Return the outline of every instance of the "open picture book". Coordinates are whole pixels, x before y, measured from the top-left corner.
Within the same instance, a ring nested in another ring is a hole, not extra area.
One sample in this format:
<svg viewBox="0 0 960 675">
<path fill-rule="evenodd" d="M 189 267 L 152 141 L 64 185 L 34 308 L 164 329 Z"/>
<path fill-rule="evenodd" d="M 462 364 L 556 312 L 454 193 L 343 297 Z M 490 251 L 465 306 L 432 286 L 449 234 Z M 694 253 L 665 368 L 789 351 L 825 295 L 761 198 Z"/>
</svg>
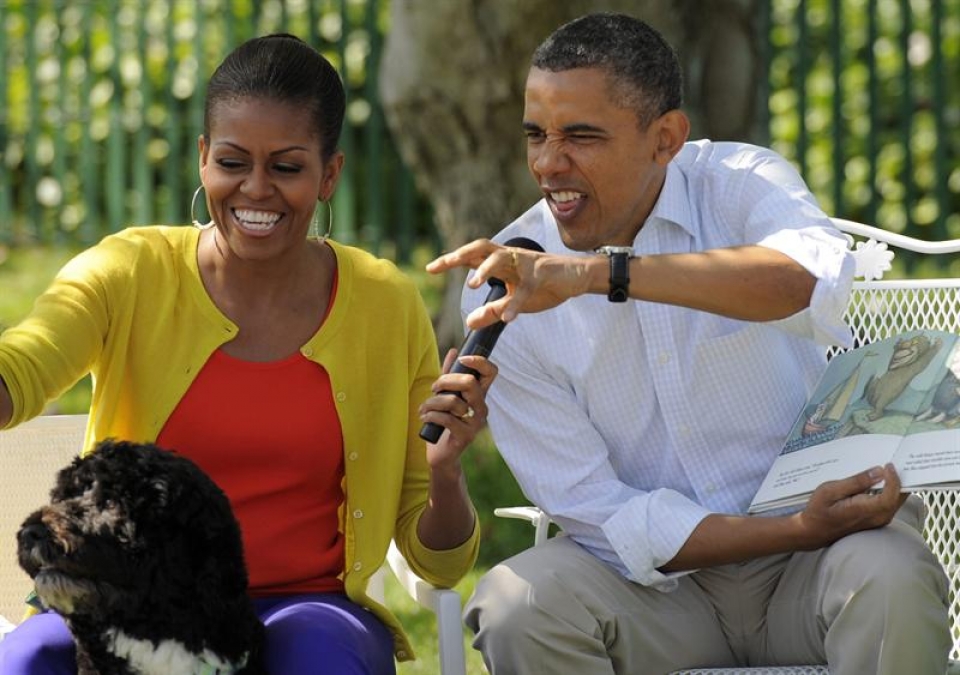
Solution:
<svg viewBox="0 0 960 675">
<path fill-rule="evenodd" d="M 960 336 L 945 332 L 924 330 L 907 332 L 833 356 L 814 392 L 791 429 L 784 446 L 767 475 L 748 510 L 753 513 L 804 503 L 820 483 L 850 476 L 867 469 L 890 462 L 896 467 L 904 491 L 960 488 Z"/>
</svg>

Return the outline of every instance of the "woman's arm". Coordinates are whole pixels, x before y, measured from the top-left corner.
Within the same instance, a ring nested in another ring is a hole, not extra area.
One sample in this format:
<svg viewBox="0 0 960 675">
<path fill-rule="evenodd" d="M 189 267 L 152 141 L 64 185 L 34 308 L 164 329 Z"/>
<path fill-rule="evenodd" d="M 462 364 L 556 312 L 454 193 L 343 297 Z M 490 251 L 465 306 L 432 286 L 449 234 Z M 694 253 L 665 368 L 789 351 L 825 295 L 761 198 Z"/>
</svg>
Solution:
<svg viewBox="0 0 960 675">
<path fill-rule="evenodd" d="M 433 422 L 446 428 L 437 443 L 427 445 L 427 458 L 430 469 L 430 481 L 427 507 L 420 516 L 417 533 L 424 546 L 438 551 L 455 548 L 470 538 L 475 526 L 475 513 L 468 491 L 460 460 L 463 453 L 485 424 L 487 416 L 486 393 L 497 374 L 496 366 L 480 356 L 462 356 L 462 363 L 480 374 L 479 379 L 467 373 L 453 374 L 449 372 L 455 361 L 457 351 L 449 350 L 444 362 L 444 373 L 433 385 L 433 395 L 420 406 L 420 414 L 422 422 Z M 459 397 L 448 392 L 459 392 Z"/>
</svg>

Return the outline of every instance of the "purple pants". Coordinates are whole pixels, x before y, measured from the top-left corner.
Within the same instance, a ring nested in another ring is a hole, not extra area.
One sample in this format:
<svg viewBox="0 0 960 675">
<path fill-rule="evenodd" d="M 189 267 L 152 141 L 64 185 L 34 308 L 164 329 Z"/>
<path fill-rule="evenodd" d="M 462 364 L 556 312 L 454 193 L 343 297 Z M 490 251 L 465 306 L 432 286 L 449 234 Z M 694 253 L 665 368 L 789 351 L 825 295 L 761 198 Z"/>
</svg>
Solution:
<svg viewBox="0 0 960 675">
<path fill-rule="evenodd" d="M 267 670 L 272 675 L 302 675 L 306 673 L 329 673 L 339 675 L 395 675 L 392 638 L 387 628 L 372 614 L 340 594 L 312 594 L 287 597 L 254 600 L 256 611 L 266 626 L 267 638 L 265 656 Z M 54 613 L 44 613 L 28 619 L 0 642 L 0 674 L 5 675 L 76 675 L 74 648 L 72 638 L 62 618 Z"/>
</svg>

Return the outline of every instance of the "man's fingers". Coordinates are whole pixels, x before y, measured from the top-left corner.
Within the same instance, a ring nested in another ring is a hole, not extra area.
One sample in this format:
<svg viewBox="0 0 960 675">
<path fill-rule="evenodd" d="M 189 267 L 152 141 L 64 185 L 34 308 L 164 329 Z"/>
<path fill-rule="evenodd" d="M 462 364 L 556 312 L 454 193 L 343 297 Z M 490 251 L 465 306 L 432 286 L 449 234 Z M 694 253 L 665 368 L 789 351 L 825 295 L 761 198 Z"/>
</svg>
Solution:
<svg viewBox="0 0 960 675">
<path fill-rule="evenodd" d="M 506 301 L 505 299 L 500 299 L 482 305 L 470 312 L 466 319 L 466 324 L 470 329 L 475 330 L 492 324 L 500 320 Z"/>
<path fill-rule="evenodd" d="M 428 263 L 425 268 L 429 273 L 441 273 L 457 267 L 464 267 L 477 268 L 493 252 L 499 247 L 487 239 L 478 239 L 440 256 Z"/>
<path fill-rule="evenodd" d="M 830 501 L 835 501 L 864 492 L 885 479 L 887 473 L 883 467 L 877 466 L 847 478 L 831 481 L 823 484 L 823 490 L 827 496 L 831 498 Z"/>
</svg>

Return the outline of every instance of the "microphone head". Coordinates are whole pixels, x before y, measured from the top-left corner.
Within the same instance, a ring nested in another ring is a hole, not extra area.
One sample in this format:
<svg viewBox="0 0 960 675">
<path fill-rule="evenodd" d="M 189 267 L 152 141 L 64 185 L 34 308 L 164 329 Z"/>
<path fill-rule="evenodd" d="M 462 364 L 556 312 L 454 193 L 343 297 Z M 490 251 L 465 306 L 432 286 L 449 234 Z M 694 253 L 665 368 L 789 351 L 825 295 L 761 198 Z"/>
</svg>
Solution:
<svg viewBox="0 0 960 675">
<path fill-rule="evenodd" d="M 537 252 L 544 252 L 543 247 L 537 242 L 531 239 L 524 237 L 514 237 L 503 243 L 503 246 L 510 247 L 521 248 Z"/>
<path fill-rule="evenodd" d="M 502 244 L 502 246 L 520 248 L 537 252 L 544 252 L 543 247 L 537 242 L 531 239 L 524 237 L 513 237 Z M 488 285 L 495 287 L 505 287 L 504 281 L 492 276 L 488 281 Z"/>
</svg>

